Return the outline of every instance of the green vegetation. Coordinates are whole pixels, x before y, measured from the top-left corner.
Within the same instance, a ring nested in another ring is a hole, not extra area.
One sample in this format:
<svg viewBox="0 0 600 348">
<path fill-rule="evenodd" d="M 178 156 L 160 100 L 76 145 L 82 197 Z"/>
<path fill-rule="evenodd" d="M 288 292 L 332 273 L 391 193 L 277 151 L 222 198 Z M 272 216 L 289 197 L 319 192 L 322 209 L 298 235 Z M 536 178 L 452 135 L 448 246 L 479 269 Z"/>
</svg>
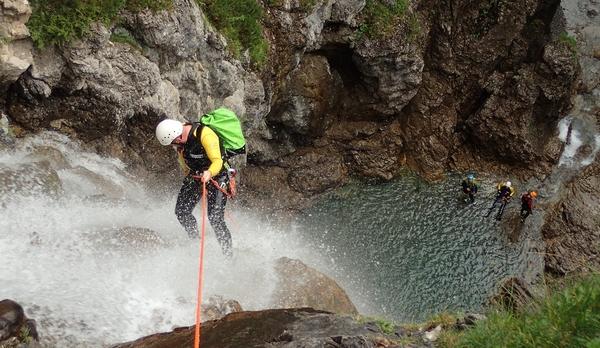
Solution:
<svg viewBox="0 0 600 348">
<path fill-rule="evenodd" d="M 52 0 L 31 0 L 32 14 L 27 24 L 33 41 L 36 47 L 41 48 L 50 45 L 62 45 L 74 39 L 83 37 L 88 31 L 92 22 L 101 22 L 107 26 L 117 18 L 119 11 L 125 9 L 138 11 L 148 8 L 155 11 L 172 8 L 172 0 Z"/>
<path fill-rule="evenodd" d="M 317 1 L 315 0 L 300 0 L 300 5 L 303 10 L 308 11 L 312 10 L 314 7 Z"/>
<path fill-rule="evenodd" d="M 173 0 L 128 0 L 126 6 L 127 9 L 131 11 L 138 12 L 147 9 L 156 12 L 163 10 L 171 10 L 173 7 Z"/>
<path fill-rule="evenodd" d="M 563 43 L 574 53 L 578 52 L 577 51 L 577 43 L 576 39 L 565 32 L 564 32 L 562 33 L 561 33 L 558 39 L 560 43 L 561 42 Z"/>
<path fill-rule="evenodd" d="M 110 40 L 117 43 L 122 43 L 127 44 L 139 51 L 142 51 L 142 47 L 130 33 L 125 31 L 116 31 L 110 35 Z"/>
<path fill-rule="evenodd" d="M 515 312 L 500 307 L 488 314 L 488 319 L 477 323 L 475 327 L 464 332 L 452 331 L 446 333 L 440 337 L 439 347 L 521 347 L 525 348 L 562 347 L 580 347 L 585 348 L 600 347 L 600 275 L 596 274 L 573 283 L 558 291 Z"/>
<path fill-rule="evenodd" d="M 211 22 L 226 38 L 230 49 L 235 57 L 239 57 L 244 50 L 248 49 L 252 61 L 260 65 L 266 60 L 268 48 L 267 43 L 262 33 L 261 19 L 263 14 L 262 9 L 256 0 L 196 0 L 203 9 Z"/>
<path fill-rule="evenodd" d="M 370 38 L 383 38 L 390 34 L 400 22 L 408 9 L 408 0 L 396 0 L 392 1 L 380 0 L 367 0 L 365 7 L 363 10 L 364 21 L 359 27 L 357 34 L 359 38 L 365 35 Z"/>
<path fill-rule="evenodd" d="M 395 332 L 396 324 L 392 322 L 382 318 L 373 317 L 365 316 L 359 316 L 358 319 L 357 319 L 359 323 L 374 323 L 383 333 L 388 334 L 392 334 Z"/>
<path fill-rule="evenodd" d="M 31 343 L 32 339 L 29 328 L 25 325 L 23 325 L 20 329 L 18 336 L 19 341 L 27 344 Z"/>
</svg>

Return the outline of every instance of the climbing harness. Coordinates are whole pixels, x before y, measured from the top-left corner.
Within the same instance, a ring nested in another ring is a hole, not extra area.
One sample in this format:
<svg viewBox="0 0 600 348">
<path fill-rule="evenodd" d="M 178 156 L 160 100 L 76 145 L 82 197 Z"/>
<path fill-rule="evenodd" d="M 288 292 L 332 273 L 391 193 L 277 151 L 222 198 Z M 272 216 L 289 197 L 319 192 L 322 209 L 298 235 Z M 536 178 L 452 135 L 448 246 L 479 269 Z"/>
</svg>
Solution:
<svg viewBox="0 0 600 348">
<path fill-rule="evenodd" d="M 229 187 L 227 191 L 225 182 L 220 184 L 217 181 L 211 178 L 210 181 L 213 185 L 229 199 L 235 198 L 237 191 L 236 183 L 235 178 L 237 171 L 233 168 L 229 168 L 227 172 L 229 179 Z M 198 175 L 192 175 L 192 178 L 196 180 L 202 180 L 202 176 Z"/>
</svg>

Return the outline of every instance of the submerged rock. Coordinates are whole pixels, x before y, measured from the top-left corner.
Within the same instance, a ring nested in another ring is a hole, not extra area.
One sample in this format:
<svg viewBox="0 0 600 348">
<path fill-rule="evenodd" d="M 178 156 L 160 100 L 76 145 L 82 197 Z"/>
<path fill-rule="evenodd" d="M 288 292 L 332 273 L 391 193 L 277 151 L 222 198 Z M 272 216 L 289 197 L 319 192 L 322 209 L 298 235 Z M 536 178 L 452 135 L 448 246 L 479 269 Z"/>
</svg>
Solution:
<svg viewBox="0 0 600 348">
<path fill-rule="evenodd" d="M 19 164 L 9 167 L 0 168 L 0 198 L 4 197 L 8 198 L 12 195 L 18 193 L 19 195 L 28 196 L 47 195 L 53 197 L 57 197 L 63 190 L 61 181 L 56 172 L 48 161 L 37 162 L 24 164 Z"/>
</svg>

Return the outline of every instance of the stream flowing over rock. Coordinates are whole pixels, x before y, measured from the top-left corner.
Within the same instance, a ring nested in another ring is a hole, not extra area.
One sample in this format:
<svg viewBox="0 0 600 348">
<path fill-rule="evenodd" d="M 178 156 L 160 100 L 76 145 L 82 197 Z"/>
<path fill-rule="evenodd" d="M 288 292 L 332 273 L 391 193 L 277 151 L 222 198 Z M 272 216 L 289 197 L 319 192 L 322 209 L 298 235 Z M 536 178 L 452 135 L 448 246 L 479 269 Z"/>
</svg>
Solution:
<svg viewBox="0 0 600 348">
<path fill-rule="evenodd" d="M 545 257 L 546 271 L 560 275 L 576 271 L 597 270 L 600 265 L 600 186 L 600 157 L 596 155 L 600 150 L 600 54 L 600 4 L 596 1 L 570 0 L 562 1 L 560 6 L 565 17 L 565 24 L 568 32 L 576 38 L 577 46 L 577 54 L 582 72 L 581 79 L 570 115 L 566 120 L 569 129 L 565 132 L 565 146 L 571 153 L 569 157 L 560 159 L 564 162 L 563 167 L 570 166 L 574 172 L 567 172 L 564 184 L 557 192 L 557 198 L 552 202 L 548 216 L 542 229 L 543 236 L 546 242 L 546 252 Z"/>
</svg>

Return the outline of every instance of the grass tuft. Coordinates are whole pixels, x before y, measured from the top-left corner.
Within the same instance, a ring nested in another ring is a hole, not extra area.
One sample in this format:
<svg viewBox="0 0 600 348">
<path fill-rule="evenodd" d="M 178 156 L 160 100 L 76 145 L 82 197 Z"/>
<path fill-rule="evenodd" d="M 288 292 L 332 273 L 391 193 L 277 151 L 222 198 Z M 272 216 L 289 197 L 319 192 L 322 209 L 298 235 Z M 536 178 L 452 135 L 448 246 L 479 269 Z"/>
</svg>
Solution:
<svg viewBox="0 0 600 348">
<path fill-rule="evenodd" d="M 567 46 L 571 51 L 571 52 L 576 53 L 577 51 L 577 43 L 576 39 L 572 36 L 565 32 L 564 32 L 559 35 L 558 41 L 561 42 Z"/>
<path fill-rule="evenodd" d="M 449 347 L 520 347 L 524 348 L 563 347 L 599 347 L 600 339 L 600 275 L 596 274 L 569 286 L 516 312 L 509 311 L 501 308 L 495 310 L 488 314 L 488 319 L 477 323 L 475 327 L 465 332 L 461 337 L 449 339 Z"/>
<path fill-rule="evenodd" d="M 239 58 L 244 50 L 248 50 L 252 61 L 258 65 L 260 65 L 266 60 L 268 49 L 267 43 L 262 33 L 262 28 L 261 21 L 263 14 L 262 9 L 256 0 L 196 0 L 203 9 L 212 24 L 224 35 L 228 42 L 230 50 L 235 57 Z"/>
<path fill-rule="evenodd" d="M 395 0 L 391 1 L 381 0 L 367 0 L 366 3 L 365 8 L 363 9 L 364 21 L 359 27 L 357 34 L 359 37 L 365 35 L 370 38 L 381 38 L 385 37 L 391 33 L 399 23 L 408 9 L 408 0 Z"/>
<path fill-rule="evenodd" d="M 155 11 L 172 8 L 172 0 L 30 0 L 32 14 L 27 24 L 32 39 L 37 49 L 53 45 L 63 45 L 75 39 L 84 37 L 89 31 L 92 22 L 101 22 L 107 26 L 118 18 L 119 12 L 123 9 L 138 11 L 148 9 Z"/>
</svg>

